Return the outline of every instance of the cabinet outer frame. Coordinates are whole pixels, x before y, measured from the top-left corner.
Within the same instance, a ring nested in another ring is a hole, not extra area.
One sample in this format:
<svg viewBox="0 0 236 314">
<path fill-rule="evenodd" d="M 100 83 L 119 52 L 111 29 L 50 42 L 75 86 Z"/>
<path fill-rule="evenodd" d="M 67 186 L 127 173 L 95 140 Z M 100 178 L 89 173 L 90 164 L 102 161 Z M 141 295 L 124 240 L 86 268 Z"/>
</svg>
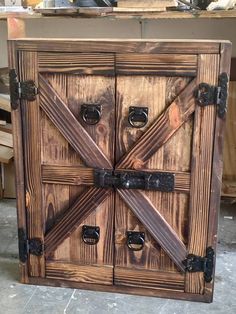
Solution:
<svg viewBox="0 0 236 314">
<path fill-rule="evenodd" d="M 191 54 L 210 54 L 214 53 L 220 55 L 220 73 L 225 72 L 229 75 L 230 69 L 231 43 L 228 41 L 217 41 L 201 40 L 197 41 L 187 40 L 106 40 L 91 39 L 87 40 L 71 40 L 61 39 L 57 40 L 47 39 L 27 39 L 8 40 L 9 64 L 10 69 L 14 68 L 18 69 L 17 50 L 30 51 L 61 52 L 99 52 L 122 53 L 161 53 L 176 54 L 180 53 Z M 214 281 L 205 284 L 205 291 L 204 295 L 198 294 L 156 289 L 148 289 L 137 287 L 115 286 L 110 286 L 94 284 L 89 284 L 60 280 L 33 277 L 29 277 L 27 263 L 20 262 L 20 279 L 22 283 L 78 288 L 90 290 L 113 292 L 119 293 L 124 292 L 130 294 L 151 296 L 203 302 L 212 302 L 212 294 L 214 287 Z M 222 171 L 223 132 L 225 123 L 224 119 L 216 117 L 213 153 L 213 161 L 211 180 L 211 190 L 209 215 L 212 219 L 208 226 L 207 242 L 207 246 L 211 246 L 216 250 L 217 236 L 217 226 L 220 198 Z M 26 206 L 24 173 L 23 152 L 23 141 L 21 125 L 21 108 L 19 105 L 17 109 L 12 111 L 12 116 L 14 139 L 14 153 L 16 177 L 17 213 L 18 223 L 18 227 L 26 231 L 26 221 L 25 210 Z"/>
</svg>

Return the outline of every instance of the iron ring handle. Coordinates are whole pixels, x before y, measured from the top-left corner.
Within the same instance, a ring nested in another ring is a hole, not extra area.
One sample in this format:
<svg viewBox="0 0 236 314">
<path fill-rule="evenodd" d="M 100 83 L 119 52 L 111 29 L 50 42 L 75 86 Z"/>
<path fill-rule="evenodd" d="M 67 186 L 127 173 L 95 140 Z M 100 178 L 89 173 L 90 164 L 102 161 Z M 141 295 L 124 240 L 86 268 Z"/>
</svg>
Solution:
<svg viewBox="0 0 236 314">
<path fill-rule="evenodd" d="M 94 245 L 98 243 L 99 241 L 100 235 L 100 231 L 99 227 L 97 227 L 83 226 L 82 231 L 82 239 L 84 243 L 90 245 Z"/>
<path fill-rule="evenodd" d="M 127 245 L 130 250 L 135 251 L 139 251 L 143 249 L 145 241 L 145 234 L 142 232 L 134 232 L 128 231 L 127 234 Z"/>
<path fill-rule="evenodd" d="M 134 107 L 130 107 L 130 109 L 128 117 L 128 121 L 131 126 L 135 128 L 141 128 L 145 126 L 147 124 L 148 120 L 148 112 L 142 108 Z"/>
<path fill-rule="evenodd" d="M 100 121 L 101 117 L 101 106 L 99 105 L 88 104 L 87 106 L 86 104 L 81 106 L 81 115 L 82 119 L 86 124 L 93 125 L 97 124 Z"/>
</svg>

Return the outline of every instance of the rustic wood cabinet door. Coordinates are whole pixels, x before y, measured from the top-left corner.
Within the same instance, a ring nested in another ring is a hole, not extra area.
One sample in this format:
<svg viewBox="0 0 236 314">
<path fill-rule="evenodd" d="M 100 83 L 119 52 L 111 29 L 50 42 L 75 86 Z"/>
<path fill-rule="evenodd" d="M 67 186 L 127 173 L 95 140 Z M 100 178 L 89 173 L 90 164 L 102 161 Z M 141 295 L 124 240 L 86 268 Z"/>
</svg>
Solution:
<svg viewBox="0 0 236 314">
<path fill-rule="evenodd" d="M 87 288 L 204 301 L 212 301 L 214 275 L 214 265 L 217 229 L 217 211 L 219 206 L 222 169 L 222 136 L 225 117 L 230 54 L 230 44 L 226 42 L 195 42 L 95 41 L 19 40 L 9 42 L 11 74 L 11 94 L 16 166 L 19 237 L 21 276 L 23 282 L 48 284 Z"/>
<path fill-rule="evenodd" d="M 30 254 L 29 271 L 31 276 L 44 276 L 48 278 L 72 280 L 82 282 L 113 284 L 113 235 L 114 193 L 110 190 L 99 189 L 93 186 L 93 168 L 112 168 L 114 155 L 114 129 L 109 126 L 114 125 L 115 97 L 114 56 L 110 54 L 65 54 L 35 53 L 22 52 L 19 56 L 23 79 L 35 77 L 38 87 L 38 99 L 33 103 L 22 101 L 26 183 L 26 195 L 28 206 L 28 233 L 31 238 L 39 237 L 43 240 L 45 249 L 43 257 L 36 257 Z M 102 107 L 101 118 L 98 124 L 91 124 L 94 120 L 86 121 L 86 111 L 82 117 L 81 106 L 91 106 L 95 104 Z M 83 226 L 99 228 L 99 240 L 97 244 L 85 243 L 83 239 Z M 91 68 L 91 74 L 86 75 L 86 67 Z M 63 63 L 58 63 L 57 58 L 63 58 Z M 98 71 L 94 69 L 98 63 Z"/>
</svg>

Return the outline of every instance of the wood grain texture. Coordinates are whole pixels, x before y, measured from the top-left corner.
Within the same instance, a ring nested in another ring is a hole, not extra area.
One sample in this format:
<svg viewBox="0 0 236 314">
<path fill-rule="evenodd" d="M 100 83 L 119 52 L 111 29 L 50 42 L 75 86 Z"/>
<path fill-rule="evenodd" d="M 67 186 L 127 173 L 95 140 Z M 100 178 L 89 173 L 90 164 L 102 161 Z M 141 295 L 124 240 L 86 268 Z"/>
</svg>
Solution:
<svg viewBox="0 0 236 314">
<path fill-rule="evenodd" d="M 184 271 L 184 268 L 182 262 L 186 256 L 187 252 L 185 246 L 176 233 L 160 214 L 158 211 L 149 200 L 142 192 L 133 190 L 125 190 L 117 189 L 118 193 L 139 219 L 153 237 L 161 246 L 179 268 L 180 270 Z"/>
<path fill-rule="evenodd" d="M 197 106 L 195 112 L 194 133 L 192 153 L 191 186 L 190 192 L 189 233 L 188 253 L 205 256 L 207 244 L 207 238 L 209 218 L 209 205 L 211 190 L 211 179 L 213 147 L 214 131 L 215 126 L 216 110 L 216 106 L 208 106 L 204 108 Z M 218 84 L 219 64 L 219 55 L 199 55 L 199 64 L 198 83 L 203 82 L 213 85 Z M 186 273 L 186 284 L 185 291 L 187 292 L 204 294 L 204 280 L 202 271 L 197 273 Z"/>
<path fill-rule="evenodd" d="M 111 192 L 107 190 L 105 191 L 102 189 L 90 188 L 89 190 L 83 193 L 80 197 L 65 213 L 45 236 L 45 256 L 47 257 L 80 225 L 83 220 L 91 214 L 91 212 L 95 210 L 97 206 L 101 204 L 108 196 Z"/>
<path fill-rule="evenodd" d="M 193 94 L 193 92 L 196 87 L 196 83 L 195 78 L 182 92 L 172 103 L 166 110 L 151 126 L 135 144 L 127 154 L 120 160 L 116 166 L 116 168 L 124 168 L 143 169 L 146 163 L 155 152 L 172 137 L 181 126 L 189 119 L 190 115 L 194 112 L 195 106 L 195 100 Z"/>
<path fill-rule="evenodd" d="M 52 279 L 72 281 L 91 284 L 110 285 L 113 283 L 113 267 L 105 266 L 98 266 L 100 267 L 95 266 L 81 265 L 69 263 L 47 262 L 46 265 L 46 278 Z"/>
<path fill-rule="evenodd" d="M 24 142 L 23 140 L 24 156 L 25 178 L 26 200 L 28 232 L 28 238 L 40 238 L 43 242 L 43 231 L 42 229 L 43 221 L 41 209 L 42 204 L 41 191 L 41 156 L 40 133 L 41 128 L 40 123 L 40 113 L 38 97 L 35 102 L 29 102 L 25 100 L 21 102 L 23 125 L 22 123 Z M 26 80 L 30 79 L 35 81 L 38 86 L 37 59 L 37 53 L 33 52 L 21 52 L 19 55 L 19 76 L 21 80 Z M 44 277 L 44 258 L 30 255 L 29 262 L 29 273 L 31 276 Z"/>
<path fill-rule="evenodd" d="M 26 208 L 25 189 L 24 166 L 23 147 L 23 143 L 21 107 L 19 105 L 18 108 L 11 113 L 12 124 L 13 140 L 13 144 L 15 171 L 16 200 L 17 214 L 17 219 L 18 229 L 22 229 L 27 234 Z M 17 54 L 14 42 L 8 42 L 8 56 L 9 68 L 18 70 L 18 65 Z M 23 283 L 28 283 L 28 279 L 29 273 L 27 261 L 24 263 L 19 260 L 20 281 Z"/>
<path fill-rule="evenodd" d="M 44 278 L 35 278 L 31 277 L 29 280 L 29 284 L 39 285 L 59 287 L 89 290 L 105 292 L 114 293 L 124 293 L 134 295 L 158 297 L 170 299 L 171 298 L 181 300 L 185 300 L 199 302 L 208 302 L 206 303 L 212 302 L 208 295 L 204 295 L 188 293 L 184 293 L 179 291 L 172 291 L 168 289 L 151 289 L 136 287 L 132 287 L 120 285 L 108 285 L 92 284 L 94 285 L 84 283 L 80 283 L 72 281 L 63 280 L 59 280 Z"/>
<path fill-rule="evenodd" d="M 184 275 L 179 273 L 164 272 L 156 271 L 146 271 L 135 269 L 123 268 L 119 267 L 115 267 L 114 271 L 115 285 L 121 285 L 133 287 L 138 287 L 155 289 L 169 289 L 179 291 L 184 291 Z"/>
<path fill-rule="evenodd" d="M 87 39 L 89 40 L 73 39 L 68 40 L 62 39 L 34 39 L 26 38 L 28 39 L 16 40 L 16 49 L 22 50 L 60 52 L 80 52 L 101 53 L 105 52 L 112 53 L 147 53 L 156 54 L 160 53 L 179 54 L 196 54 L 203 53 L 207 54 L 214 53 L 219 53 L 220 49 L 220 41 L 186 40 L 169 40 L 143 39 L 139 40 L 135 39 L 121 39 L 123 40 L 111 39 L 107 40 L 101 39 Z"/>
<path fill-rule="evenodd" d="M 67 165 L 56 165 L 46 164 L 42 166 L 42 182 L 52 184 L 81 185 L 85 185 L 89 186 L 94 185 L 94 168 L 87 168 L 79 166 Z M 190 187 L 190 173 L 186 172 L 172 172 L 175 177 L 175 185 L 174 190 L 181 192 L 189 193 Z M 165 172 L 164 170 L 159 172 Z"/>
<path fill-rule="evenodd" d="M 80 185 L 86 185 L 90 186 L 94 184 L 94 172 L 93 168 L 87 168 L 78 166 L 54 165 L 42 165 L 42 179 L 43 183 L 58 184 Z M 185 187 L 187 182 L 187 180 L 185 180 Z"/>
<path fill-rule="evenodd" d="M 97 145 L 113 164 L 114 158 L 114 134 L 115 130 L 110 126 L 115 124 L 115 78 L 96 75 L 68 75 L 68 88 L 67 92 L 68 106 L 73 114 Z M 96 209 L 88 217 L 82 221 L 80 225 L 70 237 L 70 245 L 71 249 L 70 260 L 80 264 L 93 265 L 108 265 L 113 266 L 113 246 L 114 236 L 113 232 L 114 224 L 114 196 L 112 192 L 102 204 L 98 205 Z M 97 103 L 101 105 L 102 112 L 100 121 L 95 125 L 87 125 L 82 119 L 80 113 L 81 105 L 86 103 Z M 100 226 L 100 239 L 97 245 L 91 246 L 86 245 L 82 240 L 82 225 Z M 73 202 L 84 187 L 80 186 L 70 185 L 70 204 Z M 71 149 L 69 153 L 70 162 L 75 165 L 79 164 L 78 155 Z M 64 259 L 62 254 L 59 259 Z"/>
<path fill-rule="evenodd" d="M 172 6 L 172 7 L 175 6 L 175 2 L 171 0 L 161 0 L 163 1 L 155 0 L 118 0 L 118 4 L 117 2 L 118 7 L 125 8 L 154 8 L 152 9 L 156 8 Z"/>
<path fill-rule="evenodd" d="M 210 200 L 209 211 L 208 235 L 207 240 L 207 247 L 212 246 L 216 252 L 217 239 L 218 219 L 220 207 L 220 197 L 223 167 L 223 159 L 222 161 L 223 153 L 223 143 L 224 129 L 226 125 L 226 119 L 220 119 L 216 114 L 215 127 L 214 139 L 213 148 L 213 163 L 212 167 L 211 188 Z M 232 50 L 232 44 L 222 44 L 221 49 L 220 61 L 219 70 L 220 73 L 227 73 L 229 78 L 230 72 L 230 62 Z M 209 283 L 205 283 L 205 292 L 211 300 L 213 299 L 214 279 Z M 216 261 L 216 254 L 214 257 L 214 264 Z M 215 267 L 213 273 L 213 279 L 215 272 Z"/>
<path fill-rule="evenodd" d="M 142 75 L 183 76 L 196 76 L 197 70 L 197 55 L 185 55 L 181 54 L 177 55 L 163 54 L 121 54 L 117 53 L 116 56 L 116 74 L 121 75 Z"/>
<path fill-rule="evenodd" d="M 111 162 L 108 159 L 98 147 L 77 120 L 68 108 L 60 97 L 55 91 L 41 75 L 39 75 L 40 97 L 40 105 L 46 114 L 56 126 L 71 145 L 79 154 L 86 164 L 91 167 L 97 167 L 112 168 Z"/>
<path fill-rule="evenodd" d="M 82 53 L 72 53 L 68 54 L 64 53 L 57 53 L 41 52 L 38 56 L 39 72 L 67 73 L 85 75 L 115 75 L 114 66 L 114 54 Z"/>
</svg>

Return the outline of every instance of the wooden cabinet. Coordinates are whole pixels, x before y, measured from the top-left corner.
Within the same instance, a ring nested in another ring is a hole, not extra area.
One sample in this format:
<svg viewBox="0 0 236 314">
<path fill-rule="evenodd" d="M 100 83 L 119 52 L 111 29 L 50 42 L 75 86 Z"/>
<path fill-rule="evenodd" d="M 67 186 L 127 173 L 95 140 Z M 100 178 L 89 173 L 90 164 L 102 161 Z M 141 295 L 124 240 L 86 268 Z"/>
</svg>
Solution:
<svg viewBox="0 0 236 314">
<path fill-rule="evenodd" d="M 210 302 L 212 298 L 215 254 L 217 235 L 217 213 L 219 205 L 222 169 L 222 139 L 225 116 L 231 46 L 229 42 L 205 41 L 79 40 L 51 40 L 17 40 L 9 42 L 9 56 L 11 72 L 11 94 L 16 170 L 21 280 L 26 283 L 44 284 L 157 296 Z"/>
</svg>

